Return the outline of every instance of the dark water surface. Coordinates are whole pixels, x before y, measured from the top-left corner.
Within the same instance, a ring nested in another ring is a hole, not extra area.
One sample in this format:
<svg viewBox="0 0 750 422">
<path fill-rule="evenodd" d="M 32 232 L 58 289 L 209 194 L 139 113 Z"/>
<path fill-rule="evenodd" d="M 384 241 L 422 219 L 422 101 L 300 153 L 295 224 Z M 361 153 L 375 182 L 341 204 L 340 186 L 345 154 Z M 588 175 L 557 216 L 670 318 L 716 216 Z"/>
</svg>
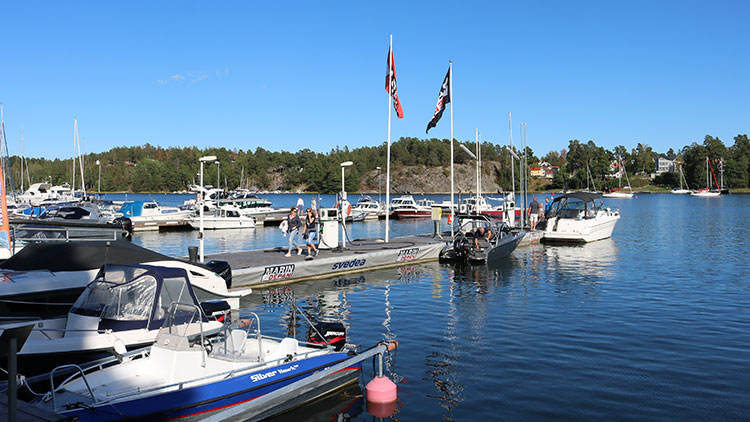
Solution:
<svg viewBox="0 0 750 422">
<path fill-rule="evenodd" d="M 748 420 L 750 413 L 750 263 L 750 195 L 735 195 L 713 198 L 650 194 L 629 200 L 605 199 L 605 203 L 623 213 L 611 239 L 580 246 L 535 246 L 521 248 L 498 266 L 457 266 L 434 263 L 365 273 L 344 278 L 306 282 L 254 294 L 243 303 L 245 310 L 259 312 L 265 333 L 286 334 L 291 316 L 287 306 L 273 304 L 274 294 L 294 294 L 298 304 L 312 317 L 341 316 L 348 326 L 350 342 L 368 347 L 383 339 L 398 339 L 401 347 L 386 362 L 399 386 L 399 404 L 393 419 L 406 421 L 545 420 Z M 357 397 L 358 389 L 352 389 L 277 419 L 282 420 L 374 420 Z M 259 228 L 244 234 L 215 232 L 207 235 L 207 252 L 284 245 L 277 228 Z M 173 254 L 185 255 L 187 245 L 196 243 L 194 233 L 136 234 L 135 242 Z M 383 222 L 352 224 L 352 237 L 382 236 Z M 430 231 L 430 222 L 392 222 L 395 235 Z M 369 362 L 365 363 L 366 383 L 372 373 Z"/>
</svg>

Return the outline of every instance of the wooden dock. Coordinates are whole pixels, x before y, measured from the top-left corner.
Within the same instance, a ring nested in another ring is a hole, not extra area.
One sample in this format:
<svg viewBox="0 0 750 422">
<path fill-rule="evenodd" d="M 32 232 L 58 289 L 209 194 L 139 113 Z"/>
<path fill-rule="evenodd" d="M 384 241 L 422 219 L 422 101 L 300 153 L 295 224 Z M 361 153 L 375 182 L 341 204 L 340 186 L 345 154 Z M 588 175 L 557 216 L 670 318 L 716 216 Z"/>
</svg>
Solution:
<svg viewBox="0 0 750 422">
<path fill-rule="evenodd" d="M 70 421 L 75 420 L 53 412 L 32 405 L 23 401 L 17 401 L 16 420 L 18 422 L 35 422 L 58 421 Z M 7 394 L 3 393 L 0 396 L 0 422 L 8 422 L 8 398 Z"/>
<path fill-rule="evenodd" d="M 272 249 L 225 253 L 205 256 L 207 261 L 215 259 L 227 261 L 231 265 L 233 277 L 233 287 L 252 287 L 256 288 L 291 283 L 306 280 L 333 277 L 341 275 L 424 262 L 436 261 L 445 241 L 428 234 L 393 238 L 387 244 L 381 239 L 355 239 L 344 249 L 321 249 L 318 255 L 310 259 L 304 246 L 302 256 L 293 250 L 293 255 L 286 258 L 287 247 L 279 247 Z"/>
</svg>

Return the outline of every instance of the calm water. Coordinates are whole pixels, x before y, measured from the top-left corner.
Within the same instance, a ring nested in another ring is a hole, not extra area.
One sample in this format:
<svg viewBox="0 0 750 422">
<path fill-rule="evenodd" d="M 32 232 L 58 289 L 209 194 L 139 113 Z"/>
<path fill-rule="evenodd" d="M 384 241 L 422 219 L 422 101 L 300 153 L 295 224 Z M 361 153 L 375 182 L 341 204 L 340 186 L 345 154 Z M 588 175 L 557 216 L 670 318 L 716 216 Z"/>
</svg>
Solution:
<svg viewBox="0 0 750 422">
<path fill-rule="evenodd" d="M 750 195 L 734 195 L 710 199 L 671 195 L 641 195 L 635 200 L 604 200 L 612 208 L 620 208 L 622 216 L 611 239 L 582 246 L 536 246 L 521 248 L 498 267 L 427 264 L 366 273 L 345 278 L 313 281 L 253 294 L 242 306 L 260 314 L 265 332 L 286 335 L 291 317 L 287 306 L 273 304 L 276 296 L 294 294 L 298 304 L 312 317 L 336 316 L 345 319 L 351 342 L 367 348 L 383 338 L 398 339 L 401 347 L 386 363 L 399 385 L 399 404 L 393 419 L 446 421 L 563 419 L 574 420 L 747 420 L 750 414 L 750 260 L 745 255 L 750 249 Z M 372 421 L 354 389 L 279 418 L 285 420 L 345 420 Z M 207 252 L 285 245 L 278 228 L 268 227 L 240 233 L 207 233 Z M 134 242 L 175 255 L 186 255 L 187 246 L 197 244 L 195 233 L 136 234 Z M 351 224 L 351 237 L 373 237 L 382 235 L 383 222 Z M 392 222 L 393 235 L 431 231 L 430 222 Z M 295 203 L 296 195 L 268 196 L 278 207 Z M 365 366 L 368 380 L 372 373 L 369 361 Z"/>
</svg>

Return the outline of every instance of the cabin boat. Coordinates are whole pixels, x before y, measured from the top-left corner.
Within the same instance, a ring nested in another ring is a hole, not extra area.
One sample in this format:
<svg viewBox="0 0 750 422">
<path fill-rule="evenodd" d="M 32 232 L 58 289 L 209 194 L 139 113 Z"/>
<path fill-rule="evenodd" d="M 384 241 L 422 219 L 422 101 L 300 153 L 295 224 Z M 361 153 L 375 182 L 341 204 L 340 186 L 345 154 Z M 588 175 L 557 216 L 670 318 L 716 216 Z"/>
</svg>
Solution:
<svg viewBox="0 0 750 422">
<path fill-rule="evenodd" d="M 206 264 L 192 263 L 169 257 L 122 240 L 116 241 L 93 241 L 80 242 L 31 243 L 0 265 L 0 274 L 6 282 L 0 284 L 0 315 L 17 317 L 28 316 L 45 318 L 66 315 L 72 304 L 95 278 L 104 265 L 130 265 L 145 264 L 184 269 L 199 300 L 205 300 L 221 297 L 237 305 L 243 292 L 228 292 L 232 278 L 231 269 L 226 261 L 210 261 Z"/>
<path fill-rule="evenodd" d="M 222 321 L 231 307 L 226 301 L 214 302 L 199 302 L 185 269 L 145 265 L 109 265 L 101 269 L 97 276 L 84 290 L 65 317 L 47 319 L 36 323 L 27 340 L 19 352 L 20 363 L 26 375 L 30 375 L 29 371 L 42 372 L 51 370 L 56 364 L 89 361 L 102 355 L 108 356 L 110 351 L 124 347 L 128 350 L 151 345 L 163 323 L 170 304 L 174 302 L 193 304 L 202 308 L 205 316 L 204 327 L 207 335 L 216 334 L 223 325 Z"/>
<path fill-rule="evenodd" d="M 555 197 L 546 216 L 547 220 L 542 240 L 548 242 L 591 242 L 611 237 L 615 225 L 620 218 L 619 211 L 614 211 L 604 206 L 599 194 L 580 192 L 574 192 Z"/>
<path fill-rule="evenodd" d="M 361 196 L 356 204 L 352 208 L 352 213 L 358 212 L 359 213 L 364 213 L 364 219 L 378 219 L 380 215 L 384 215 L 384 209 L 381 203 L 374 200 L 368 196 Z"/>
<path fill-rule="evenodd" d="M 401 195 L 403 196 L 391 200 L 390 206 L 392 210 L 398 218 L 427 218 L 431 217 L 431 207 L 418 204 L 411 195 Z"/>
<path fill-rule="evenodd" d="M 239 208 L 233 205 L 223 205 L 207 212 L 204 209 L 203 224 L 203 228 L 208 230 L 223 229 L 234 229 L 255 228 L 255 221 L 253 217 L 242 214 Z M 196 229 L 200 228 L 200 215 L 192 215 L 189 221 L 190 226 Z"/>
<path fill-rule="evenodd" d="M 186 225 L 192 212 L 188 210 L 182 210 L 176 207 L 163 207 L 159 205 L 154 201 L 125 201 L 118 211 L 125 217 L 130 218 L 133 225 L 133 231 L 138 231 L 159 230 L 160 228 L 172 226 L 173 227 Z"/>
</svg>

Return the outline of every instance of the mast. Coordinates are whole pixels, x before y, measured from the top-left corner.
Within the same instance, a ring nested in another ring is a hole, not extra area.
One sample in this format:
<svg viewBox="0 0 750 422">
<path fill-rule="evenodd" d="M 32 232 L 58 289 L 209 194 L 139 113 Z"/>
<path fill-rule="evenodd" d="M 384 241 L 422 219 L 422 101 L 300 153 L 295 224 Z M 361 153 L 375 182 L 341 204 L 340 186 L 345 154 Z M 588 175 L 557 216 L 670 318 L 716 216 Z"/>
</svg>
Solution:
<svg viewBox="0 0 750 422">
<path fill-rule="evenodd" d="M 512 191 L 514 199 L 514 203 L 515 201 L 515 184 L 514 169 L 515 165 L 514 160 L 514 158 L 511 154 L 510 158 L 511 162 L 511 173 L 512 187 Z M 513 146 L 513 142 L 512 123 L 511 112 L 508 113 L 509 118 L 510 140 L 510 146 L 512 152 Z"/>
<path fill-rule="evenodd" d="M 479 133 L 478 128 L 475 128 L 475 144 L 477 153 L 476 166 L 476 185 L 477 183 L 476 190 L 475 207 L 475 211 L 478 215 L 478 211 L 480 192 L 480 185 L 479 174 L 480 170 L 479 153 Z"/>
</svg>

